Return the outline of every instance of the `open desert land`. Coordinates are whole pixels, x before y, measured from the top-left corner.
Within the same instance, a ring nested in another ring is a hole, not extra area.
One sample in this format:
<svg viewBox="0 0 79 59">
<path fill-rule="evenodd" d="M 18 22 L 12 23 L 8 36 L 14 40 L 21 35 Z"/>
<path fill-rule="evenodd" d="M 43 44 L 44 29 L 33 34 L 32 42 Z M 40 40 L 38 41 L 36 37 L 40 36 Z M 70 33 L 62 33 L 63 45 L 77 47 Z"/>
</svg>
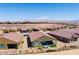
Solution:
<svg viewBox="0 0 79 59">
<path fill-rule="evenodd" d="M 66 25 L 58 24 L 0 24 L 0 27 L 9 27 L 22 28 L 27 28 L 28 29 L 35 28 L 39 29 L 40 27 L 40 29 L 45 28 L 55 28 L 60 27 L 64 27 Z"/>
</svg>

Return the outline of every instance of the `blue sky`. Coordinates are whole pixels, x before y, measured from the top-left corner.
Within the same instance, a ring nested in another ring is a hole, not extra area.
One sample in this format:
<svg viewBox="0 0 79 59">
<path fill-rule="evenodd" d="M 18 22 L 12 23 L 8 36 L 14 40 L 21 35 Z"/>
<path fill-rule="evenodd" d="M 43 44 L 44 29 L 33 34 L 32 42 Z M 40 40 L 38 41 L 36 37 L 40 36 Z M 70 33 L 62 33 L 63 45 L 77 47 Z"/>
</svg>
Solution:
<svg viewBox="0 0 79 59">
<path fill-rule="evenodd" d="M 62 3 L 64 4 L 60 3 L 0 3 L 0 21 L 26 21 L 24 20 L 28 21 L 28 20 L 32 21 L 36 21 L 37 19 L 37 21 L 42 18 L 47 19 L 49 19 L 49 21 L 58 20 L 75 20 L 79 19 L 79 4 L 75 3 L 76 4 L 72 3 L 71 4 L 65 3 L 66 4 Z"/>
</svg>

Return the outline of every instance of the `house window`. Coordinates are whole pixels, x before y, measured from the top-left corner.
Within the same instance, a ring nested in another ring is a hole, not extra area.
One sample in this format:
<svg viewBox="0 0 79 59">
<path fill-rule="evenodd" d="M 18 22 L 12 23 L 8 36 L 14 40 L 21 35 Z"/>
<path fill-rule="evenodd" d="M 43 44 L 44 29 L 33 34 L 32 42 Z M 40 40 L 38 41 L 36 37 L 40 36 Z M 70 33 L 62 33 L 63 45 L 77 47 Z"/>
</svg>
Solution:
<svg viewBox="0 0 79 59">
<path fill-rule="evenodd" d="M 35 46 L 41 45 L 40 42 L 32 42 L 32 45 Z"/>
<path fill-rule="evenodd" d="M 72 41 L 77 41 L 79 39 L 77 37 L 73 37 Z"/>
<path fill-rule="evenodd" d="M 28 36 L 28 34 L 23 35 L 26 36 Z"/>
<path fill-rule="evenodd" d="M 27 30 L 21 30 L 21 33 L 27 33 Z"/>
<path fill-rule="evenodd" d="M 50 41 L 45 41 L 40 43 L 43 45 L 50 45 L 55 43 L 51 41 Z"/>
<path fill-rule="evenodd" d="M 6 46 L 4 44 L 0 44 L 0 48 L 4 48 Z"/>
<path fill-rule="evenodd" d="M 17 47 L 17 44 L 7 44 L 9 50 L 10 49 L 17 49 L 18 45 Z"/>
</svg>

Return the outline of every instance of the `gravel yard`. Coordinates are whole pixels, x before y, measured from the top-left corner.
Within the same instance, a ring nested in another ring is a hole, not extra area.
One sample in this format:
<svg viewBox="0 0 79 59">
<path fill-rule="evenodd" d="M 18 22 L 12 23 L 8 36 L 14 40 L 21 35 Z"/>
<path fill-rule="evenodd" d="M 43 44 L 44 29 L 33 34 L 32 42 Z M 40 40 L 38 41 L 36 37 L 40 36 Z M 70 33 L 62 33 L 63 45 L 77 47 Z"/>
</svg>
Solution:
<svg viewBox="0 0 79 59">
<path fill-rule="evenodd" d="M 75 49 L 73 50 L 67 50 L 61 51 L 57 52 L 59 51 L 55 52 L 53 52 L 41 53 L 35 55 L 79 55 L 79 49 Z"/>
</svg>

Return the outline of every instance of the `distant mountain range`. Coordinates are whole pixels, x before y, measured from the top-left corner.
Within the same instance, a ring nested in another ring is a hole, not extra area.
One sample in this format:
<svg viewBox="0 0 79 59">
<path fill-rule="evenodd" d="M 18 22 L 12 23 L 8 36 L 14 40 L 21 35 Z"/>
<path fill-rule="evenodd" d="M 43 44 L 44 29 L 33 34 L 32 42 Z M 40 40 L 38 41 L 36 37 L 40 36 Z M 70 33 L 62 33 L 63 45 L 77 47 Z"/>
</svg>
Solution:
<svg viewBox="0 0 79 59">
<path fill-rule="evenodd" d="M 71 21 L 71 23 L 73 23 L 79 25 L 79 20 L 75 20 Z"/>
<path fill-rule="evenodd" d="M 21 23 L 20 24 L 33 23 L 67 23 L 79 25 L 79 20 L 71 20 L 73 21 L 69 20 L 70 21 L 66 20 L 65 21 L 59 20 L 51 20 L 51 21 L 48 19 L 44 17 L 43 18 L 42 17 L 40 21 L 40 19 L 38 20 L 37 18 L 37 21 L 18 21 L 14 22 L 8 21 L 4 22 L 0 22 L 0 24 L 5 24 L 3 23 L 11 24 L 12 23 L 17 24 Z M 47 20 L 48 20 L 48 21 L 47 22 Z"/>
</svg>

